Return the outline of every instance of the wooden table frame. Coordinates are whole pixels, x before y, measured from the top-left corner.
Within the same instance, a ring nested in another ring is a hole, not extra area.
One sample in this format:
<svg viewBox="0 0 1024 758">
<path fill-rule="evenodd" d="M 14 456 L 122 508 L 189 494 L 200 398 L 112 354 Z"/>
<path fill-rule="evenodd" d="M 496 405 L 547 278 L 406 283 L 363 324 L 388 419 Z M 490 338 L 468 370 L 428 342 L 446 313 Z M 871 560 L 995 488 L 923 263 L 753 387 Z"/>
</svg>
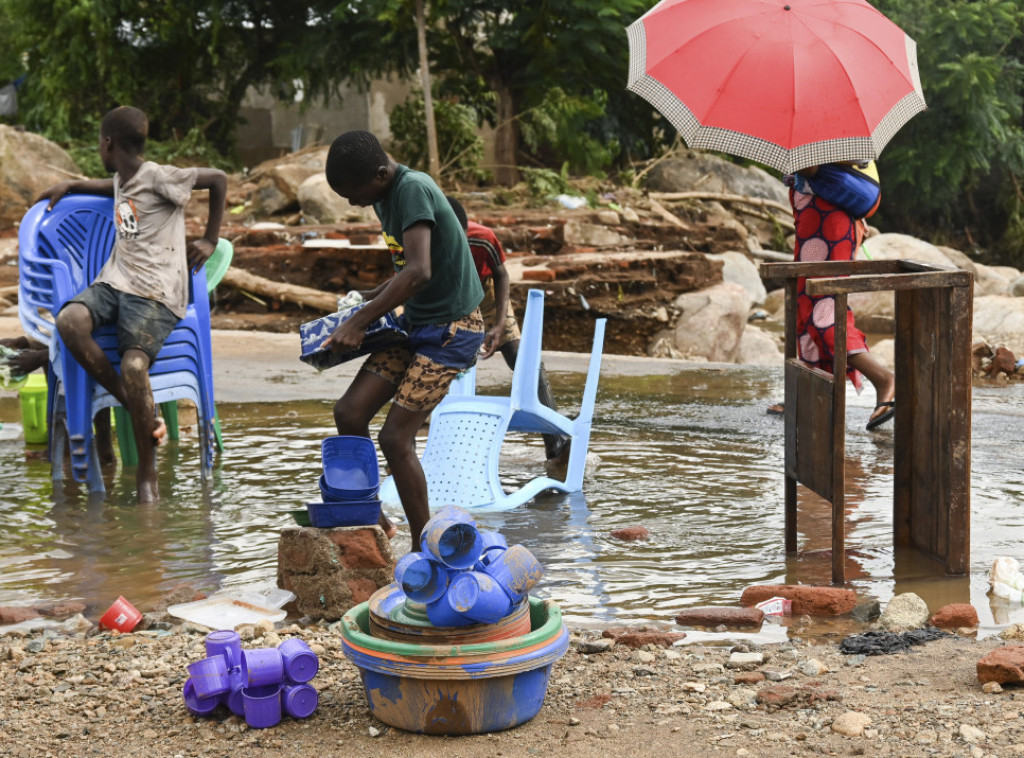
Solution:
<svg viewBox="0 0 1024 758">
<path fill-rule="evenodd" d="M 785 279 L 785 545 L 787 553 L 797 552 L 797 483 L 803 484 L 832 504 L 832 584 L 845 584 L 845 386 L 847 366 L 847 296 L 852 292 L 895 290 L 895 391 L 893 545 L 917 547 L 943 564 L 948 575 L 965 575 L 969 568 L 970 528 L 971 341 L 973 305 L 973 273 L 909 260 L 761 264 L 762 279 Z M 797 290 L 799 277 L 810 277 L 805 292 L 814 297 L 833 295 L 835 300 L 835 354 L 832 374 L 805 365 L 797 356 Z"/>
</svg>

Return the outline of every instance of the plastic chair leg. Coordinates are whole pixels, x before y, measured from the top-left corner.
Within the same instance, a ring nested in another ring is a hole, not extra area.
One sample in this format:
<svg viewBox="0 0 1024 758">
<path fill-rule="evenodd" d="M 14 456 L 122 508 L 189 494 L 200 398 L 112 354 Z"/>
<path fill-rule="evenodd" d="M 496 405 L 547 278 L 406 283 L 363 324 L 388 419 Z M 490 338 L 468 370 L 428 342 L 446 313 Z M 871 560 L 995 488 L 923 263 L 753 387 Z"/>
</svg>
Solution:
<svg viewBox="0 0 1024 758">
<path fill-rule="evenodd" d="M 160 404 L 160 410 L 166 426 L 169 440 L 179 440 L 179 434 L 178 410 L 176 401 L 168 401 Z"/>
<path fill-rule="evenodd" d="M 134 435 L 133 427 L 128 412 L 121 406 L 114 406 L 113 409 L 122 466 L 136 466 L 138 462 L 138 455 Z"/>
</svg>

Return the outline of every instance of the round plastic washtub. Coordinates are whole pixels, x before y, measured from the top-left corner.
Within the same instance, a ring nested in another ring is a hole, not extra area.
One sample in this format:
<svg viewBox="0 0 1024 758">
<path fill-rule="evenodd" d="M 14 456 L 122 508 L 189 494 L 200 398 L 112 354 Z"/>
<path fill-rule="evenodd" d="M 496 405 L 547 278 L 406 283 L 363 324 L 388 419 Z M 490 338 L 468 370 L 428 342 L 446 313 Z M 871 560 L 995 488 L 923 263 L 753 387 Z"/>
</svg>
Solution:
<svg viewBox="0 0 1024 758">
<path fill-rule="evenodd" d="M 525 601 L 515 606 L 509 614 L 495 624 L 474 624 L 457 627 L 439 627 L 430 624 L 424 607 L 420 604 L 410 602 L 397 584 L 393 583 L 375 592 L 369 600 L 369 631 L 373 637 L 400 642 L 433 645 L 462 645 L 502 640 L 527 634 L 531 631 L 530 606 Z"/>
<path fill-rule="evenodd" d="M 207 286 L 208 293 L 212 292 L 219 283 L 230 266 L 233 258 L 233 245 L 228 239 L 220 238 L 212 254 L 205 264 L 206 268 Z"/>
<path fill-rule="evenodd" d="M 369 603 L 362 603 L 345 614 L 342 621 L 343 654 L 359 668 L 370 712 L 385 723 L 408 731 L 432 734 L 477 734 L 510 728 L 532 719 L 543 704 L 551 668 L 568 648 L 568 633 L 562 622 L 560 609 L 553 602 L 530 598 L 531 632 L 506 640 L 460 645 L 420 645 L 377 639 L 369 634 Z"/>
</svg>

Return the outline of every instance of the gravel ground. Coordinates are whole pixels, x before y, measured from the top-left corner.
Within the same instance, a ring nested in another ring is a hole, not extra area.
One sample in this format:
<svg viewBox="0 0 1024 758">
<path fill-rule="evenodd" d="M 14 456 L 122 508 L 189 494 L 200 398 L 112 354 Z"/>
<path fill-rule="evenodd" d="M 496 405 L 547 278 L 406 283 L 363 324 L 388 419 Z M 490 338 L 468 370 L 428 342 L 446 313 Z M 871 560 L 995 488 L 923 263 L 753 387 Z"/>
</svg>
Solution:
<svg viewBox="0 0 1024 758">
<path fill-rule="evenodd" d="M 465 737 L 429 737 L 392 729 L 369 715 L 357 669 L 342 656 L 338 625 L 281 625 L 276 629 L 240 626 L 244 647 L 268 647 L 294 635 L 307 641 L 320 658 L 322 668 L 312 683 L 322 696 L 317 711 L 305 721 L 286 718 L 274 728 L 252 731 L 242 719 L 219 709 L 212 718 L 191 717 L 180 698 L 187 664 L 203 657 L 206 628 L 157 622 L 149 630 L 126 635 L 97 631 L 81 617 L 68 623 L 83 630 L 70 636 L 61 630 L 27 632 L 10 628 L 0 639 L 0 756 L 104 756 L 108 758 L 222 756 L 441 756 L 445 758 L 558 754 L 562 756 L 788 756 L 792 755 L 995 756 L 1024 755 L 1024 689 L 978 684 L 976 660 L 1006 641 L 957 637 L 932 641 L 901 654 L 863 658 L 841 655 L 837 638 L 766 645 L 691 645 L 633 650 L 599 638 L 597 632 L 574 632 L 569 652 L 553 669 L 544 707 L 531 722 L 503 733 Z"/>
</svg>

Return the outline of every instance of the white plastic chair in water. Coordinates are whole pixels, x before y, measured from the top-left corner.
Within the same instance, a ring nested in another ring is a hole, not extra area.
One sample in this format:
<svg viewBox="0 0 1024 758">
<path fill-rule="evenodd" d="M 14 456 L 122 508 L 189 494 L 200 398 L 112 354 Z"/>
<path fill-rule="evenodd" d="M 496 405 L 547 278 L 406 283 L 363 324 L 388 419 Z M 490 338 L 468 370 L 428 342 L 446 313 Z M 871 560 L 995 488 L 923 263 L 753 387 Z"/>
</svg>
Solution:
<svg viewBox="0 0 1024 758">
<path fill-rule="evenodd" d="M 543 405 L 538 398 L 543 322 L 543 291 L 530 289 L 510 397 L 475 395 L 475 370 L 471 370 L 454 384 L 451 392 L 433 412 L 422 464 L 427 481 L 429 501 L 433 509 L 453 504 L 466 508 L 497 511 L 510 509 L 527 502 L 543 491 L 551 489 L 568 493 L 581 491 L 603 348 L 605 319 L 597 319 L 585 387 L 579 415 L 571 419 Z M 507 431 L 560 434 L 570 438 L 571 446 L 565 480 L 540 475 L 512 493 L 506 493 L 499 479 L 499 457 Z M 381 485 L 380 495 L 384 504 L 399 505 L 400 499 L 391 477 Z"/>
</svg>

